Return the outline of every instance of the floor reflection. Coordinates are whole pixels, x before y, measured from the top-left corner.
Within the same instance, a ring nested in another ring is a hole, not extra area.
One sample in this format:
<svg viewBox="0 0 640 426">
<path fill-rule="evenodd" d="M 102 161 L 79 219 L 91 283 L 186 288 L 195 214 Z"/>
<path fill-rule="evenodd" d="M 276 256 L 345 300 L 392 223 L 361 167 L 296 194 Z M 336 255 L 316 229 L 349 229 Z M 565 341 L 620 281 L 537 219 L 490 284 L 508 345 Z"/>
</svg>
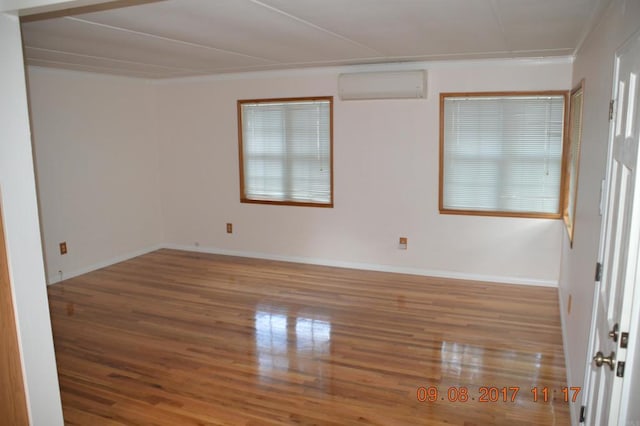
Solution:
<svg viewBox="0 0 640 426">
<path fill-rule="evenodd" d="M 296 344 L 296 349 L 298 353 L 305 352 L 316 354 L 329 353 L 328 347 L 331 339 L 331 324 L 327 321 L 317 319 L 302 317 L 297 317 L 295 330 Z"/>
<path fill-rule="evenodd" d="M 441 369 L 444 375 L 465 381 L 482 380 L 483 375 L 492 369 L 497 368 L 506 374 L 517 371 L 521 371 L 526 368 L 525 372 L 533 387 L 537 384 L 541 375 L 545 373 L 552 375 L 553 363 L 546 364 L 542 361 L 543 357 L 541 353 L 521 353 L 511 350 L 495 350 L 480 346 L 443 341 L 441 347 Z"/>
<path fill-rule="evenodd" d="M 283 313 L 257 310 L 255 316 L 255 332 L 257 355 L 260 373 L 276 370 L 288 370 L 289 366 L 288 349 L 288 334 L 287 330 L 288 322 L 286 311 Z"/>
<path fill-rule="evenodd" d="M 256 309 L 255 316 L 255 338 L 257 362 L 261 380 L 267 380 L 274 374 L 281 372 L 295 371 L 312 374 L 316 383 L 321 383 L 324 375 L 324 363 L 318 362 L 318 358 L 330 354 L 331 346 L 331 323 L 327 318 L 316 315 L 310 312 L 301 311 L 294 313 L 276 307 L 259 305 Z"/>
<path fill-rule="evenodd" d="M 441 348 L 442 372 L 451 377 L 460 378 L 464 376 L 471 379 L 482 372 L 484 352 L 484 348 L 460 343 L 443 341 Z"/>
</svg>

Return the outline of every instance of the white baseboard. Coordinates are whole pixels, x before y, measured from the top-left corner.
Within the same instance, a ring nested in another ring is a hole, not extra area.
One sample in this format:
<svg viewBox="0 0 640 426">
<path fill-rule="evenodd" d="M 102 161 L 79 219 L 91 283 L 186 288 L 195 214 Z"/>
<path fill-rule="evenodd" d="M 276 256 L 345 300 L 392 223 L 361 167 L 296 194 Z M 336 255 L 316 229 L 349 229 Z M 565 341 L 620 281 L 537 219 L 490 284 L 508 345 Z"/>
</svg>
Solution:
<svg viewBox="0 0 640 426">
<path fill-rule="evenodd" d="M 174 244 L 164 244 L 163 247 L 168 249 L 234 256 L 300 263 L 354 269 L 396 273 L 443 278 L 510 284 L 550 287 L 558 287 L 558 282 L 550 280 L 526 279 L 527 278 L 464 273 L 452 271 L 431 270 L 416 268 L 354 262 L 349 262 L 336 260 L 291 256 L 223 249 L 212 247 L 208 247 Z"/>
<path fill-rule="evenodd" d="M 563 348 L 567 386 L 574 386 L 571 382 L 571 364 L 569 363 L 568 354 L 569 354 L 567 344 L 568 339 L 567 328 L 567 320 L 566 303 L 560 289 L 558 289 L 558 294 L 560 313 Z M 576 402 L 577 403 L 571 403 L 569 407 L 571 423 L 572 426 L 576 426 L 579 424 L 578 420 L 579 414 L 577 411 L 580 404 Z"/>
<path fill-rule="evenodd" d="M 47 284 L 49 285 L 81 275 L 119 263 L 157 250 L 163 248 L 164 244 L 159 244 L 153 246 L 138 250 L 133 251 L 107 260 L 98 262 L 76 270 L 69 272 L 64 272 L 61 276 L 55 273 L 53 274 L 49 273 Z"/>
<path fill-rule="evenodd" d="M 387 265 L 353 262 L 305 257 L 289 256 L 255 252 L 222 249 L 213 247 L 198 247 L 186 245 L 166 243 L 156 245 L 124 254 L 104 261 L 98 262 L 70 272 L 65 272 L 62 277 L 56 274 L 49 274 L 48 281 L 49 285 L 71 278 L 140 256 L 162 248 L 242 257 L 291 262 L 354 269 L 405 274 L 441 278 L 498 283 L 550 287 L 558 287 L 558 281 L 544 280 L 515 277 L 464 273 L 452 271 L 433 270 Z"/>
</svg>

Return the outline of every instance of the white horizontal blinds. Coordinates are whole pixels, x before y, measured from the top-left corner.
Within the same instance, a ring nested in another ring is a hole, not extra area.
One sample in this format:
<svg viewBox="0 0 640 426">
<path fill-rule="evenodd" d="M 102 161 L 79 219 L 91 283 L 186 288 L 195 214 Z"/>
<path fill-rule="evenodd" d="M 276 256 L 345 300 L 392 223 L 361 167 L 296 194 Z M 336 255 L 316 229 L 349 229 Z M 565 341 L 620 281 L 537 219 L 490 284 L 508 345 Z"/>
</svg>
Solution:
<svg viewBox="0 0 640 426">
<path fill-rule="evenodd" d="M 446 97 L 444 103 L 443 204 L 444 209 L 496 212 L 535 213 L 559 213 L 560 184 L 561 180 L 564 107 L 564 96 L 495 96 L 491 97 Z"/>
<path fill-rule="evenodd" d="M 246 103 L 242 104 L 242 137 L 245 198 L 253 200 L 322 203 L 331 203 L 330 101 L 326 100 L 301 101 Z"/>
</svg>

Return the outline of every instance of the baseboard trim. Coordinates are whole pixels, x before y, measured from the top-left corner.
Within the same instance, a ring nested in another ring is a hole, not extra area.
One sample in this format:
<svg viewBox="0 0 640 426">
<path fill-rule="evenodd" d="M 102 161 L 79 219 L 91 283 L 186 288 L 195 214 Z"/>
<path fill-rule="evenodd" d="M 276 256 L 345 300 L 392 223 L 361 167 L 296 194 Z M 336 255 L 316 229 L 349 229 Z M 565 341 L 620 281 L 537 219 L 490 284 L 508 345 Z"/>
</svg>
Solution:
<svg viewBox="0 0 640 426">
<path fill-rule="evenodd" d="M 452 271 L 431 270 L 416 268 L 354 262 L 350 262 L 326 259 L 280 255 L 256 252 L 223 249 L 217 248 L 166 243 L 163 248 L 178 250 L 243 257 L 300 263 L 354 269 L 405 274 L 472 281 L 548 287 L 558 287 L 558 281 L 531 279 L 516 277 L 471 274 Z"/>
<path fill-rule="evenodd" d="M 567 386 L 574 386 L 571 382 L 571 364 L 569 363 L 567 341 L 568 340 L 567 323 L 566 301 L 565 301 L 561 290 L 559 287 L 558 292 L 558 296 L 560 312 L 561 328 L 565 368 Z M 578 411 L 580 404 L 578 402 L 570 404 L 569 408 L 571 424 L 573 426 L 577 426 L 579 423 L 578 419 L 579 415 Z"/>
<path fill-rule="evenodd" d="M 62 276 L 55 274 L 49 274 L 47 282 L 48 285 L 55 284 L 64 280 L 72 278 L 125 261 L 157 250 L 163 248 L 164 244 L 158 244 L 153 246 L 129 252 L 125 254 L 111 258 L 107 260 L 98 262 L 76 270 L 69 272 L 63 272 Z"/>
<path fill-rule="evenodd" d="M 164 248 L 178 250 L 252 258 L 327 266 L 354 269 L 405 274 L 440 278 L 508 284 L 549 287 L 558 288 L 558 281 L 544 280 L 515 277 L 464 273 L 452 271 L 447 271 L 364 263 L 305 257 L 279 255 L 266 253 L 224 249 L 213 247 L 198 247 L 187 245 L 164 243 L 134 251 L 69 272 L 63 273 L 62 280 L 68 279 L 100 269 Z M 49 274 L 47 284 L 51 285 L 61 281 L 61 277 L 56 274 Z"/>
</svg>

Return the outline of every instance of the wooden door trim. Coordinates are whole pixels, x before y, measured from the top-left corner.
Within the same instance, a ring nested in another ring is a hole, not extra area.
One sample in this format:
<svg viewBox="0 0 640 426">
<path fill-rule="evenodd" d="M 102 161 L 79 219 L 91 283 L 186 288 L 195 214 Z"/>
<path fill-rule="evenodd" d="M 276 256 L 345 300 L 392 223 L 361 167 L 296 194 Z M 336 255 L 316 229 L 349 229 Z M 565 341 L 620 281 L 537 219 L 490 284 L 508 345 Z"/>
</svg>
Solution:
<svg viewBox="0 0 640 426">
<path fill-rule="evenodd" d="M 0 374 L 3 379 L 0 388 L 0 423 L 20 426 L 29 424 L 29 419 L 24 384 L 23 369 L 17 332 L 17 328 L 13 300 L 13 295 L 8 267 L 8 261 L 2 216 L 2 207 L 0 203 L 0 343 L 4 349 L 0 353 Z"/>
</svg>

